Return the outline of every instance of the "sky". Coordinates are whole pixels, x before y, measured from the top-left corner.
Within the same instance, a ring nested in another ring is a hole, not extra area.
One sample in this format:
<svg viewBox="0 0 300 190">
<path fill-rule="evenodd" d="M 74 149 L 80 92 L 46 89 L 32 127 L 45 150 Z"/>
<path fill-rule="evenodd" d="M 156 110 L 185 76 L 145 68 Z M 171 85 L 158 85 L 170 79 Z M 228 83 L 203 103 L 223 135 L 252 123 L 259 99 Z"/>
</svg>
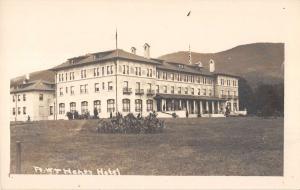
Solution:
<svg viewBox="0 0 300 190">
<path fill-rule="evenodd" d="M 259 42 L 285 42 L 286 30 L 285 32 L 286 14 L 289 8 L 286 1 L 203 1 L 190 0 L 184 1 L 154 1 L 125 1 L 117 0 L 113 1 L 89 0 L 19 0 L 0 0 L 0 65 L 5 68 L 10 78 L 31 72 L 50 68 L 62 63 L 68 58 L 94 52 L 110 50 L 115 48 L 115 32 L 118 31 L 118 48 L 129 51 L 132 46 L 137 47 L 137 54 L 143 55 L 142 47 L 145 42 L 151 45 L 150 53 L 152 58 L 178 51 L 187 51 L 190 43 L 192 52 L 211 53 L 227 50 L 238 45 Z M 190 16 L 186 15 L 191 10 Z"/>
</svg>

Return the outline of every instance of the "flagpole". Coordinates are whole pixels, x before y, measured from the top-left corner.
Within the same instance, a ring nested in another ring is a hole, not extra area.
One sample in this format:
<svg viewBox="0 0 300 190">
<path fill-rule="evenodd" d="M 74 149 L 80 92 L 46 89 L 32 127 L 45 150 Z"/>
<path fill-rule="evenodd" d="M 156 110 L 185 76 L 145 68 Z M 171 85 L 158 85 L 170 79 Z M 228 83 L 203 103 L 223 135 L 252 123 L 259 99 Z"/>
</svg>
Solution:
<svg viewBox="0 0 300 190">
<path fill-rule="evenodd" d="M 118 112 L 118 87 L 117 72 L 117 66 L 119 54 L 118 49 L 118 38 L 117 27 L 116 29 L 116 33 L 115 37 L 116 43 L 116 52 L 117 56 L 115 64 L 115 72 L 116 88 L 116 95 L 115 93 L 116 99 L 116 115 Z"/>
</svg>

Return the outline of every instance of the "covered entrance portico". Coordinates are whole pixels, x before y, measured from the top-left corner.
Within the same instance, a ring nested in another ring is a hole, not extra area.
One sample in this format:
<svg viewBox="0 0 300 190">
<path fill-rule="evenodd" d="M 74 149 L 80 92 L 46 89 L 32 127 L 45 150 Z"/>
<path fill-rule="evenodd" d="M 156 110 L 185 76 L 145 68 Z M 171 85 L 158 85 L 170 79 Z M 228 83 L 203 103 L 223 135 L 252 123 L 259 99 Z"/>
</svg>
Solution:
<svg viewBox="0 0 300 190">
<path fill-rule="evenodd" d="M 156 94 L 155 98 L 157 102 L 157 111 L 160 112 L 175 113 L 184 111 L 187 117 L 190 115 L 202 116 L 216 114 L 225 114 L 226 101 L 223 99 L 218 98 L 214 97 L 200 96 L 185 95 L 165 94 Z"/>
</svg>

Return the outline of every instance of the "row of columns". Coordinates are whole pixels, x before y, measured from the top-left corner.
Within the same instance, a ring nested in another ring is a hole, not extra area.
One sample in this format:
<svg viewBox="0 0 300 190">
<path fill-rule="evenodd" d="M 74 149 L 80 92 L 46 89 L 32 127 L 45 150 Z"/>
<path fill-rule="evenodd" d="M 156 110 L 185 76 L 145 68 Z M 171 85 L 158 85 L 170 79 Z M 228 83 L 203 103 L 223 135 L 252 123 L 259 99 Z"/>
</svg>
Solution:
<svg viewBox="0 0 300 190">
<path fill-rule="evenodd" d="M 203 114 L 203 102 L 205 101 L 199 100 L 200 101 L 194 100 L 178 100 L 179 107 L 180 108 L 176 110 L 186 110 L 190 113 L 199 114 L 197 113 Z M 225 112 L 226 106 L 225 102 L 223 100 L 222 102 L 217 100 L 206 100 L 205 103 L 205 111 L 211 113 L 221 113 L 221 110 L 223 111 L 222 113 Z M 171 101 L 171 109 L 169 109 L 167 102 L 167 99 L 161 99 L 161 111 L 174 111 L 175 109 L 175 100 L 173 99 L 168 101 Z M 211 103 L 211 107 L 209 104 L 209 103 Z M 182 105 L 185 103 L 185 106 Z M 217 107 L 215 110 L 215 108 L 217 105 Z M 216 106 L 215 106 L 215 102 L 216 104 Z M 198 106 L 197 104 L 198 101 Z M 189 104 L 192 103 L 191 105 Z M 193 108 L 192 106 L 193 104 Z"/>
</svg>

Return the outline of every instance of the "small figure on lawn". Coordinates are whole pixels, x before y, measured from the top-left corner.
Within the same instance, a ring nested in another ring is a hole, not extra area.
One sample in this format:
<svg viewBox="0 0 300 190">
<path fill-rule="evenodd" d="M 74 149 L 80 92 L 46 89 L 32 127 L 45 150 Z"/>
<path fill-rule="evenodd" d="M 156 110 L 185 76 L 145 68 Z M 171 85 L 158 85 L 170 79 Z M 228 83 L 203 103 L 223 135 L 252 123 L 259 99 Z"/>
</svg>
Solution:
<svg viewBox="0 0 300 190">
<path fill-rule="evenodd" d="M 28 115 L 27 120 L 29 123 L 30 119 L 30 116 Z"/>
</svg>

